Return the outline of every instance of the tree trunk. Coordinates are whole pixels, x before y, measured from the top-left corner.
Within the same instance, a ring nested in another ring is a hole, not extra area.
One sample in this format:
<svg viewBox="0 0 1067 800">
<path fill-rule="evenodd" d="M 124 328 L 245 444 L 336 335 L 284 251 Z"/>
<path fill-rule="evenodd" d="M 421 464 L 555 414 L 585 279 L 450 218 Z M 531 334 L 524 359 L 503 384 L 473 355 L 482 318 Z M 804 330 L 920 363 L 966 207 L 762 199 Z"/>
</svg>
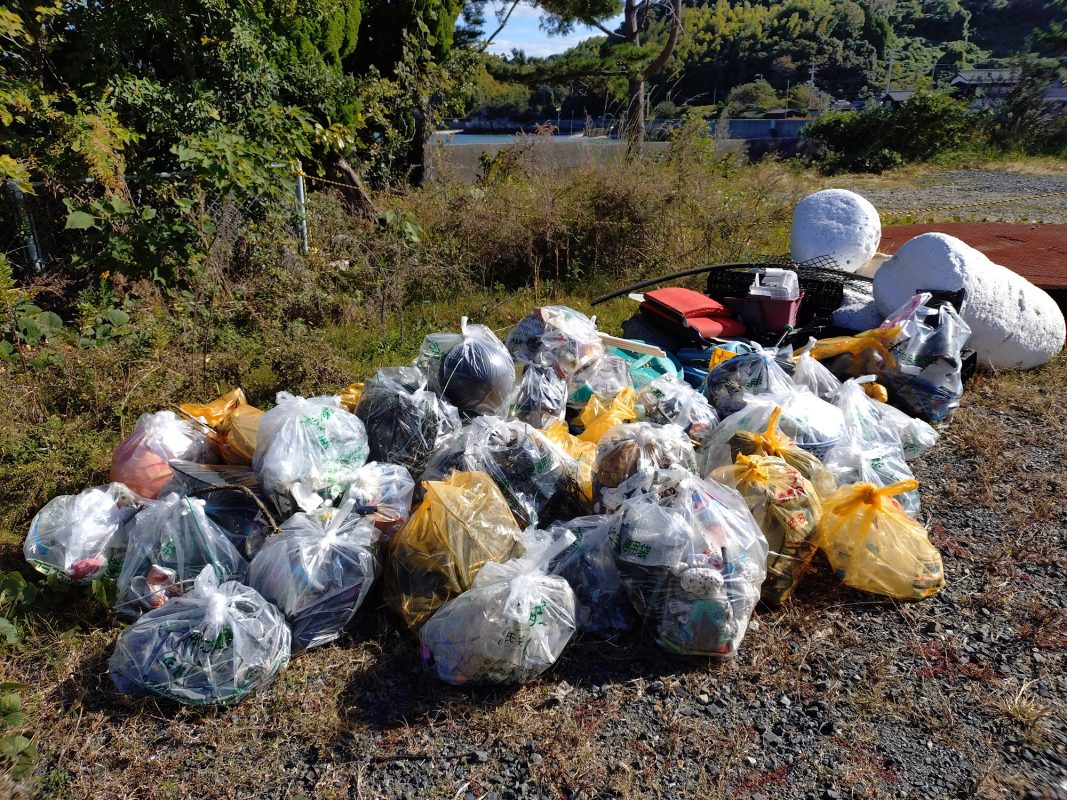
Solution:
<svg viewBox="0 0 1067 800">
<path fill-rule="evenodd" d="M 626 140 L 626 154 L 627 160 L 634 160 L 641 155 L 645 138 L 645 85 L 643 77 L 639 74 L 630 77 L 628 85 L 628 102 L 625 134 Z"/>
</svg>

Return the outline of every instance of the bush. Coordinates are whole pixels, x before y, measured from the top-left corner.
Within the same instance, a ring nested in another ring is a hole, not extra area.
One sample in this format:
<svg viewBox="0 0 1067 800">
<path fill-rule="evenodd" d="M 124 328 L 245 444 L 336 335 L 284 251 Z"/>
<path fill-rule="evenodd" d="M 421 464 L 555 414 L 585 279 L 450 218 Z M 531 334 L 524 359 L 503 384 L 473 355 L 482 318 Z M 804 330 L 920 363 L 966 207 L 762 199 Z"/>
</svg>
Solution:
<svg viewBox="0 0 1067 800">
<path fill-rule="evenodd" d="M 928 160 L 943 153 L 980 144 L 984 136 L 979 118 L 968 110 L 966 104 L 945 95 L 927 92 L 917 92 L 898 109 L 891 110 L 882 106 L 870 106 L 858 112 L 835 112 L 824 115 L 805 126 L 802 133 L 814 144 L 816 157 L 824 171 L 831 172 L 846 171 L 881 172 L 907 162 Z"/>
</svg>

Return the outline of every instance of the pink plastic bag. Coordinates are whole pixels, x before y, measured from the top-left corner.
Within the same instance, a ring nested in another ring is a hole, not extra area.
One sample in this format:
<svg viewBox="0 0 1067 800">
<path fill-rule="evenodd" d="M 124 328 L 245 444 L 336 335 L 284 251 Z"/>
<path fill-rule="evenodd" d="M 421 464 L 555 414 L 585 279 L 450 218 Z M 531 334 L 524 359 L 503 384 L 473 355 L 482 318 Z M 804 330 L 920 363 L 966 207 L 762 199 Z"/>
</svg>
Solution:
<svg viewBox="0 0 1067 800">
<path fill-rule="evenodd" d="M 113 455 L 110 480 L 123 483 L 136 493 L 150 499 L 157 499 L 161 489 L 173 475 L 168 462 L 174 458 L 204 463 L 217 463 L 217 450 L 204 433 L 169 410 L 141 415 L 134 430 L 116 449 Z"/>
</svg>

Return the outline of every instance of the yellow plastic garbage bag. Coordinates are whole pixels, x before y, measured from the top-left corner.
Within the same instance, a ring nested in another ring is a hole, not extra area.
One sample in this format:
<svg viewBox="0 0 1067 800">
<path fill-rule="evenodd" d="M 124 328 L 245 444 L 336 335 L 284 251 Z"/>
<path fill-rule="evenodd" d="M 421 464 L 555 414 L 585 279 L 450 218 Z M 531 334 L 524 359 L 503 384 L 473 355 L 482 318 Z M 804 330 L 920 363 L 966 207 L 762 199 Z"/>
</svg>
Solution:
<svg viewBox="0 0 1067 800">
<path fill-rule="evenodd" d="M 189 403 L 179 406 L 183 412 L 193 417 L 202 418 L 214 431 L 216 435 L 212 437 L 217 445 L 224 461 L 229 464 L 244 465 L 251 465 L 256 445 L 259 422 L 264 412 L 256 407 L 249 405 L 242 389 L 237 388 L 207 403 L 201 404 Z"/>
<path fill-rule="evenodd" d="M 620 424 L 636 421 L 637 417 L 636 404 L 636 391 L 631 387 L 625 387 L 613 398 L 607 401 L 595 394 L 591 396 L 578 419 L 584 430 L 578 437 L 584 441 L 596 444 L 610 430 Z"/>
<path fill-rule="evenodd" d="M 739 455 L 736 464 L 716 469 L 712 477 L 720 483 L 737 488 L 747 504 L 768 542 L 767 576 L 761 588 L 761 599 L 770 605 L 779 606 L 787 600 L 809 568 L 816 551 L 815 536 L 822 513 L 822 505 L 812 484 L 782 458 L 757 455 L 749 456 Z"/>
<path fill-rule="evenodd" d="M 803 478 L 809 481 L 820 498 L 824 500 L 837 489 L 837 484 L 832 474 L 815 455 L 799 447 L 793 440 L 781 433 L 778 426 L 782 411 L 781 407 L 776 407 L 772 413 L 766 430 L 761 433 L 752 433 L 739 429 L 730 440 L 731 452 L 735 458 L 739 455 L 753 456 L 751 455 L 773 456 L 783 459 L 787 464 L 798 471 Z"/>
<path fill-rule="evenodd" d="M 578 474 L 579 488 L 583 498 L 591 504 L 593 498 L 592 476 L 596 458 L 596 443 L 583 440 L 571 434 L 565 421 L 557 421 L 541 429 L 546 437 L 578 462 Z"/>
<path fill-rule="evenodd" d="M 916 480 L 905 480 L 882 488 L 870 483 L 860 483 L 843 487 L 824 502 L 823 515 L 817 534 L 817 543 L 827 556 L 836 574 L 846 585 L 860 590 L 902 599 L 921 599 L 937 593 L 944 587 L 943 563 L 939 551 L 930 543 L 926 529 L 908 515 L 894 497 L 919 488 Z"/>
<path fill-rule="evenodd" d="M 364 382 L 355 382 L 344 388 L 339 393 L 342 408 L 354 414 L 364 389 Z"/>
<path fill-rule="evenodd" d="M 390 543 L 385 570 L 385 601 L 411 629 L 417 629 L 442 605 L 470 588 L 477 573 L 488 561 L 505 562 L 524 553 L 520 530 L 499 488 L 485 472 L 453 472 L 444 481 L 424 481 L 425 497 L 422 503 Z"/>
<path fill-rule="evenodd" d="M 832 337 L 816 342 L 811 351 L 813 357 L 820 361 L 841 356 L 849 356 L 848 371 L 853 377 L 869 374 L 881 374 L 884 368 L 895 368 L 896 360 L 889 349 L 899 336 L 901 331 L 900 325 L 887 328 L 878 328 L 858 333 L 851 336 Z"/>
</svg>

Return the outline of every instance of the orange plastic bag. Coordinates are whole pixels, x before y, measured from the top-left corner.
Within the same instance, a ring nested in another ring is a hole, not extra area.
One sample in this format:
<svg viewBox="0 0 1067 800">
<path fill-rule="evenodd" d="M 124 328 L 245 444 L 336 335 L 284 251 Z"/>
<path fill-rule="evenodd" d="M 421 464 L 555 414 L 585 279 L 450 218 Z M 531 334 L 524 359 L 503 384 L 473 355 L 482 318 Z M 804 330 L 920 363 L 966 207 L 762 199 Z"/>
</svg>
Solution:
<svg viewBox="0 0 1067 800">
<path fill-rule="evenodd" d="M 354 413 L 362 394 L 364 387 L 364 382 L 355 382 L 346 387 L 339 392 L 341 406 L 347 411 Z"/>
<path fill-rule="evenodd" d="M 604 401 L 599 395 L 593 394 L 580 414 L 579 421 L 585 430 L 577 437 L 584 441 L 595 444 L 611 429 L 621 424 L 636 421 L 637 417 L 636 404 L 636 391 L 631 387 L 624 387 L 611 401 Z"/>
<path fill-rule="evenodd" d="M 815 536 L 822 513 L 822 505 L 812 484 L 780 457 L 739 455 L 735 465 L 718 468 L 711 477 L 727 486 L 735 486 L 745 500 L 768 543 L 767 577 L 762 585 L 761 600 L 777 607 L 787 600 L 809 568 L 816 551 Z"/>
<path fill-rule="evenodd" d="M 235 388 L 230 392 L 206 404 L 181 404 L 180 409 L 190 416 L 203 418 L 214 431 L 213 438 L 224 461 L 229 464 L 251 466 L 256 447 L 259 423 L 264 411 L 248 404 L 243 389 Z"/>
<path fill-rule="evenodd" d="M 202 404 L 188 403 L 179 406 L 182 411 L 191 416 L 202 418 L 211 428 L 217 428 L 222 421 L 241 405 L 247 405 L 246 397 L 242 389 L 236 388 L 229 392 L 207 403 Z"/>
<path fill-rule="evenodd" d="M 815 455 L 801 448 L 791 439 L 780 432 L 778 423 L 783 410 L 777 406 L 772 413 L 766 429 L 763 433 L 752 433 L 739 429 L 730 440 L 730 446 L 733 457 L 758 455 L 778 457 L 782 459 L 791 467 L 797 470 L 803 478 L 810 482 L 821 499 L 825 499 L 836 490 L 837 484 L 832 474 Z"/>
<path fill-rule="evenodd" d="M 944 587 L 943 559 L 937 549 L 930 543 L 926 529 L 908 515 L 894 497 L 919 488 L 916 480 L 905 480 L 882 488 L 870 483 L 861 483 L 843 487 L 824 502 L 823 514 L 817 534 L 817 544 L 825 553 L 839 578 L 847 585 L 860 590 L 902 599 L 918 599 L 932 596 Z"/>
<path fill-rule="evenodd" d="M 557 421 L 543 428 L 542 432 L 551 441 L 557 445 L 578 462 L 578 473 L 579 487 L 584 499 L 591 504 L 593 498 L 592 478 L 596 457 L 596 444 L 592 442 L 583 440 L 570 434 L 567 423 L 563 421 Z"/>
<path fill-rule="evenodd" d="M 417 629 L 442 605 L 470 588 L 474 578 L 488 561 L 503 562 L 525 553 L 520 530 L 504 497 L 494 481 L 484 472 L 453 472 L 444 481 L 424 481 L 425 499 L 390 542 L 385 571 L 385 601 L 411 629 Z"/>
</svg>

